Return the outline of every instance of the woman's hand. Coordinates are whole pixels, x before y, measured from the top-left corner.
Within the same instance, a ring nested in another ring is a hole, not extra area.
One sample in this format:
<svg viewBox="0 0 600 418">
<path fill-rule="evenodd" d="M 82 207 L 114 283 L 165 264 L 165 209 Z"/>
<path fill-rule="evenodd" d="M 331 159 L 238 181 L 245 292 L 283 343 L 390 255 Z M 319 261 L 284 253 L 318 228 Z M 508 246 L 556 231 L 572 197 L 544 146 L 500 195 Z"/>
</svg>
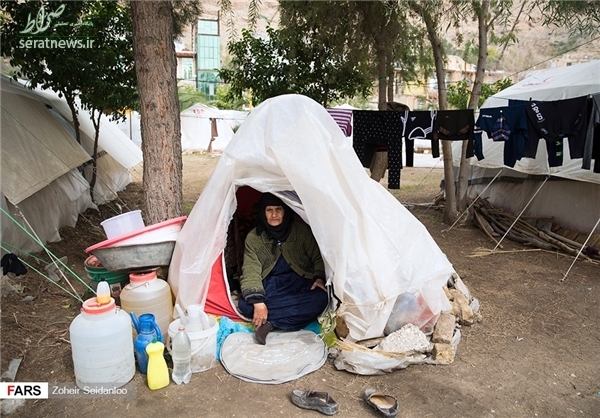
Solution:
<svg viewBox="0 0 600 418">
<path fill-rule="evenodd" d="M 311 290 L 313 290 L 318 287 L 322 289 L 327 292 L 327 289 L 323 280 L 319 278 L 312 283 Z"/>
<path fill-rule="evenodd" d="M 253 321 L 255 328 L 259 328 L 262 325 L 267 322 L 268 312 L 268 311 L 267 307 L 265 303 L 256 303 L 252 306 L 254 306 L 254 310 Z"/>
</svg>

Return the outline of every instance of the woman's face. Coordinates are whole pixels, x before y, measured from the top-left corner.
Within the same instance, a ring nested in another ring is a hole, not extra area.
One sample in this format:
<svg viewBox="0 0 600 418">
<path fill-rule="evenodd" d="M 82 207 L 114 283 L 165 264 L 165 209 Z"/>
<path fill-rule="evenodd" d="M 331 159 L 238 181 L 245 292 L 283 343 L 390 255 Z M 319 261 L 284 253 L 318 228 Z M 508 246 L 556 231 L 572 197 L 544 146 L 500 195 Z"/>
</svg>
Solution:
<svg viewBox="0 0 600 418">
<path fill-rule="evenodd" d="M 266 218 L 267 222 L 270 226 L 276 227 L 282 223 L 284 214 L 284 210 L 282 206 L 266 206 L 265 211 Z"/>
</svg>

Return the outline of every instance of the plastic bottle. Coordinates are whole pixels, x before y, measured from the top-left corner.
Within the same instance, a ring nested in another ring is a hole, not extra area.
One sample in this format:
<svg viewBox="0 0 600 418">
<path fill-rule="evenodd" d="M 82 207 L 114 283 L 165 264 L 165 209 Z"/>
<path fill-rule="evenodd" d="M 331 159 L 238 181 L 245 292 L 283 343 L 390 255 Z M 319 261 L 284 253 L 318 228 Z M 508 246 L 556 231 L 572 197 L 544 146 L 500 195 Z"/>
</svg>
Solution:
<svg viewBox="0 0 600 418">
<path fill-rule="evenodd" d="M 102 305 L 107 304 L 111 301 L 111 297 L 110 290 L 108 283 L 106 282 L 104 278 L 102 278 L 98 284 L 97 286 L 96 295 L 96 300 L 99 305 Z"/>
<path fill-rule="evenodd" d="M 146 346 L 146 351 L 148 355 L 147 378 L 148 387 L 152 390 L 156 390 L 168 386 L 169 382 L 169 376 L 167 364 L 163 356 L 164 348 L 164 344 L 158 341 L 154 341 Z"/>
<path fill-rule="evenodd" d="M 172 379 L 176 384 L 187 383 L 190 381 L 192 373 L 191 368 L 191 343 L 184 326 L 179 326 L 177 333 L 173 339 L 172 344 L 171 354 L 173 362 L 173 366 Z"/>
</svg>

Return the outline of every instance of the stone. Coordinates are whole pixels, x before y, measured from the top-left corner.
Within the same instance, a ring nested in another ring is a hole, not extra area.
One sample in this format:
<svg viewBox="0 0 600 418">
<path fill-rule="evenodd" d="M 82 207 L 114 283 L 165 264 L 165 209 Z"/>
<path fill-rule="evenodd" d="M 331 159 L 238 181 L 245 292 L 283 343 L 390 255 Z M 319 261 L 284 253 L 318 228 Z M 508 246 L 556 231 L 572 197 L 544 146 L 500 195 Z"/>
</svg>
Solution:
<svg viewBox="0 0 600 418">
<path fill-rule="evenodd" d="M 454 298 L 453 302 L 457 304 L 459 308 L 458 322 L 462 325 L 472 325 L 475 323 L 475 319 L 472 308 L 470 306 L 467 297 L 456 289 L 451 289 L 450 292 Z"/>
<path fill-rule="evenodd" d="M 453 363 L 454 359 L 454 355 L 455 355 L 453 346 L 450 344 L 436 343 L 433 348 L 432 355 L 433 360 L 440 363 L 444 364 L 448 364 Z"/>
<path fill-rule="evenodd" d="M 456 318 L 452 313 L 446 312 L 441 313 L 435 326 L 431 341 L 434 343 L 450 344 L 453 336 L 456 324 Z"/>
</svg>

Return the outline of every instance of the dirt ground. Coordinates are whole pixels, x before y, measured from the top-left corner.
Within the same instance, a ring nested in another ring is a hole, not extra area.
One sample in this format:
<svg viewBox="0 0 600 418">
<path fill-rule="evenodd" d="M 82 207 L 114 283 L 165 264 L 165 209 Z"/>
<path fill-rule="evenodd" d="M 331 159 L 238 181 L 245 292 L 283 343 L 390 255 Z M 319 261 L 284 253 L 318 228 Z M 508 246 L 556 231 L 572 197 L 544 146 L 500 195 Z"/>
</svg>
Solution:
<svg viewBox="0 0 600 418">
<path fill-rule="evenodd" d="M 399 417 L 600 417 L 600 265 L 578 260 L 564 282 L 559 282 L 572 263 L 572 257 L 557 253 L 534 250 L 505 240 L 503 251 L 481 257 L 472 256 L 481 248 L 492 249 L 494 244 L 471 223 L 450 228 L 441 222 L 442 212 L 418 204 L 432 202 L 438 193 L 442 169 L 406 168 L 402 171 L 401 189 L 392 192 L 425 225 L 481 306 L 482 321 L 471 327 L 462 327 L 462 337 L 454 362 L 449 365 L 417 365 L 380 376 L 364 376 L 336 370 L 331 359 L 319 370 L 295 381 L 275 386 L 248 383 L 229 375 L 221 365 L 193 376 L 190 384 L 178 386 L 173 383 L 158 391 L 149 391 L 143 374 L 136 373 L 127 396 L 114 398 L 86 396 L 29 401 L 12 416 L 35 417 L 131 417 L 166 416 L 189 417 L 319 417 L 318 412 L 299 409 L 290 402 L 289 395 L 293 389 L 313 389 L 328 392 L 339 404 L 339 417 L 375 417 L 379 415 L 362 401 L 365 388 L 374 387 L 399 398 Z M 62 384 L 75 382 L 67 327 L 79 311 L 80 303 L 31 270 L 24 276 L 10 278 L 23 288 L 20 293 L 11 292 L 2 296 L 1 368 L 5 372 L 11 359 L 23 358 L 15 381 L 38 381 Z M 48 246 L 58 257 L 67 256 L 70 268 L 84 279 L 85 248 L 105 239 L 99 221 L 115 215 L 112 205 L 84 214 L 75 228 L 61 230 L 62 241 Z M 215 156 L 193 154 L 184 156 L 184 180 L 185 210 L 189 212 L 218 160 Z M 142 208 L 141 171 L 135 171 L 136 181 L 120 194 L 120 203 L 130 210 Z M 23 301 L 26 296 L 36 297 L 33 301 Z M 36 257 L 48 259 L 39 252 Z"/>
</svg>

